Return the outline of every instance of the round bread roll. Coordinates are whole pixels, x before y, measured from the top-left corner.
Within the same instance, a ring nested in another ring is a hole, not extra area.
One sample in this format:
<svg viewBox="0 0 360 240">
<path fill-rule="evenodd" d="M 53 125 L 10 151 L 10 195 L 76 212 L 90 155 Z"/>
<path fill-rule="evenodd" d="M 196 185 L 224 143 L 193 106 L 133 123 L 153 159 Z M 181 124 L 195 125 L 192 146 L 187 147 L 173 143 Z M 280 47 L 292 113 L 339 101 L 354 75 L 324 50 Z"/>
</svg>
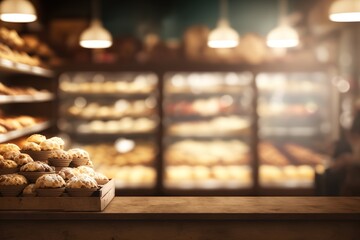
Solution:
<svg viewBox="0 0 360 240">
<path fill-rule="evenodd" d="M 35 184 L 29 184 L 29 185 L 25 187 L 22 193 L 24 194 L 22 195 L 31 195 L 36 194 L 35 188 Z"/>
<path fill-rule="evenodd" d="M 72 159 L 87 159 L 89 160 L 90 158 L 89 153 L 86 151 L 82 149 L 78 148 L 75 148 L 68 150 L 68 152 L 72 157 Z"/>
<path fill-rule="evenodd" d="M 55 170 L 47 164 L 43 162 L 39 161 L 32 161 L 34 162 L 30 162 L 22 166 L 20 169 L 21 172 L 52 172 Z"/>
<path fill-rule="evenodd" d="M 0 160 L 0 168 L 3 169 L 16 168 L 18 166 L 16 162 L 12 160 L 5 159 L 1 159 L 3 160 Z"/>
<path fill-rule="evenodd" d="M 46 138 L 46 137 L 42 135 L 38 134 L 34 134 L 32 135 L 26 139 L 26 142 L 32 142 L 38 144 L 39 144 L 47 139 Z"/>
<path fill-rule="evenodd" d="M 20 151 L 20 149 L 17 145 L 10 143 L 6 143 L 4 144 L 0 144 L 0 154 L 3 154 L 10 151 Z"/>
<path fill-rule="evenodd" d="M 68 160 L 72 159 L 72 157 L 67 151 L 60 149 L 52 151 L 51 152 L 48 156 L 48 158 L 55 159 L 61 159 Z"/>
<path fill-rule="evenodd" d="M 30 162 L 31 162 L 35 161 L 32 159 L 30 155 L 22 153 L 18 154 L 13 160 L 14 161 L 19 165 L 17 166 L 22 166 Z"/>
<path fill-rule="evenodd" d="M 66 184 L 66 187 L 69 188 L 88 188 L 86 189 L 92 188 L 96 188 L 99 186 L 94 178 L 84 174 L 80 174 L 80 175 L 72 177 Z"/>
<path fill-rule="evenodd" d="M 5 152 L 3 155 L 4 159 L 14 160 L 20 153 L 20 151 L 7 151 L 9 152 Z"/>
<path fill-rule="evenodd" d="M 56 188 L 60 188 L 65 186 L 65 182 L 63 178 L 60 175 L 56 174 L 46 174 L 44 175 L 43 175 L 36 180 L 35 187 L 37 189 L 41 189 Z"/>
<path fill-rule="evenodd" d="M 21 185 L 24 185 L 28 183 L 25 177 L 19 174 L 7 174 L 5 175 L 0 175 L 0 185 L 3 186 Z"/>
<path fill-rule="evenodd" d="M 75 176 L 79 175 L 80 173 L 78 169 L 77 168 L 65 167 L 61 169 L 58 174 L 65 180 L 67 181 L 68 180 Z"/>
<path fill-rule="evenodd" d="M 32 142 L 25 142 L 23 146 L 22 145 L 22 150 L 31 151 L 41 151 L 41 149 L 40 145 L 36 144 L 38 143 Z"/>
</svg>

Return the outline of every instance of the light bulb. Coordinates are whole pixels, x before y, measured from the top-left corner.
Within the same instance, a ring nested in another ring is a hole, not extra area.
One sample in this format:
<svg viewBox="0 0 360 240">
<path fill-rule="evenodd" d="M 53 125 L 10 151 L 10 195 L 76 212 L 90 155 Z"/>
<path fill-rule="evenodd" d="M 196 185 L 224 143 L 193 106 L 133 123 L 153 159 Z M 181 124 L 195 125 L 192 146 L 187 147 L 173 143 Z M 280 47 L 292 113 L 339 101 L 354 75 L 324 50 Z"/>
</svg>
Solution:
<svg viewBox="0 0 360 240">
<path fill-rule="evenodd" d="M 330 20 L 336 22 L 359 22 L 360 20 L 360 0 L 338 0 L 334 2 L 333 2 L 330 8 L 329 15 Z"/>
<path fill-rule="evenodd" d="M 220 19 L 216 28 L 210 32 L 208 39 L 208 46 L 212 48 L 232 48 L 236 47 L 239 43 L 239 36 L 237 32 L 232 28 L 229 25 L 228 21 L 224 19 Z"/>
<path fill-rule="evenodd" d="M 4 0 L 0 5 L 0 19 L 5 22 L 25 23 L 29 22 L 33 22 L 37 20 L 36 12 L 34 7 L 29 1 L 25 0 Z"/>
<path fill-rule="evenodd" d="M 80 45 L 85 48 L 92 48 L 96 49 L 103 48 L 107 48 L 111 46 L 112 44 L 112 37 L 110 33 L 103 27 L 100 21 L 95 19 L 96 20 L 93 20 L 89 28 L 88 28 L 81 34 L 80 39 Z"/>
<path fill-rule="evenodd" d="M 273 48 L 287 48 L 296 47 L 299 43 L 299 37 L 297 32 L 292 28 L 286 25 L 282 25 L 277 27 L 270 32 L 267 37 L 267 46 Z"/>
</svg>

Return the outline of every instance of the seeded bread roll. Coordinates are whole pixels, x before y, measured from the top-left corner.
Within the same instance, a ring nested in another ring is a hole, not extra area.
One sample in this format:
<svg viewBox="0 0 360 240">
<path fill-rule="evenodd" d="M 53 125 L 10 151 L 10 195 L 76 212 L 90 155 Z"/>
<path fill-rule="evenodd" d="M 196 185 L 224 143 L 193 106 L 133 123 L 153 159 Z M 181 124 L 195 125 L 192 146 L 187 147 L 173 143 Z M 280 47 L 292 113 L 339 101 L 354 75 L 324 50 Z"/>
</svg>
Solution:
<svg viewBox="0 0 360 240">
<path fill-rule="evenodd" d="M 20 151 L 20 148 L 16 145 L 11 143 L 7 143 L 5 144 L 0 144 L 0 154 L 3 154 L 10 151 Z"/>
<path fill-rule="evenodd" d="M 42 135 L 38 134 L 34 134 L 32 135 L 26 139 L 26 142 L 32 142 L 38 144 L 39 144 L 47 139 L 46 138 L 46 137 Z"/>
<path fill-rule="evenodd" d="M 91 167 L 87 166 L 81 166 L 77 167 L 77 168 L 80 174 L 85 174 L 89 176 L 94 177 L 96 172 Z"/>
<path fill-rule="evenodd" d="M 30 162 L 21 167 L 20 170 L 22 172 L 52 172 L 55 170 L 47 164 L 43 162 L 39 161 L 32 161 L 34 162 Z"/>
<path fill-rule="evenodd" d="M 3 155 L 4 159 L 14 160 L 20 153 L 20 151 L 7 151 L 9 152 L 5 152 Z"/>
<path fill-rule="evenodd" d="M 21 153 L 15 157 L 13 161 L 14 161 L 20 166 L 22 166 L 30 162 L 33 162 L 34 161 L 31 157 L 30 155 L 22 153 Z"/>
<path fill-rule="evenodd" d="M 22 193 L 25 195 L 29 195 L 36 194 L 35 188 L 35 184 L 29 184 L 29 185 L 25 187 Z"/>
<path fill-rule="evenodd" d="M 22 150 L 31 151 L 41 151 L 41 149 L 40 145 L 36 144 L 38 143 L 32 142 L 25 142 L 22 148 Z"/>
<path fill-rule="evenodd" d="M 47 174 L 43 175 L 36 180 L 35 187 L 36 189 L 40 188 L 41 189 L 56 188 L 60 188 L 65 186 L 65 182 L 63 178 L 60 175 L 56 174 Z"/>
<path fill-rule="evenodd" d="M 19 174 L 7 174 L 5 175 L 0 175 L 0 185 L 3 186 L 21 185 L 23 185 L 28 183 L 25 177 Z"/>
<path fill-rule="evenodd" d="M 18 166 L 16 162 L 12 160 L 5 159 L 1 159 L 3 160 L 0 160 L 0 168 L 3 169 L 16 168 Z"/>
<path fill-rule="evenodd" d="M 68 153 L 72 156 L 72 159 L 86 159 L 90 160 L 90 157 L 88 152 L 82 149 L 78 148 L 74 148 L 69 150 L 68 149 Z"/>
<path fill-rule="evenodd" d="M 80 174 L 80 175 L 72 177 L 66 184 L 66 187 L 69 188 L 85 188 L 87 189 L 92 188 L 96 188 L 99 186 L 94 178 L 84 174 Z"/>
<path fill-rule="evenodd" d="M 60 146 L 60 149 L 64 149 L 65 142 L 60 138 L 58 137 L 51 137 L 53 138 L 49 138 L 48 140 L 56 143 Z"/>
<path fill-rule="evenodd" d="M 78 169 L 76 168 L 65 167 L 61 169 L 58 174 L 65 180 L 67 181 L 68 180 L 75 176 L 79 175 L 80 173 Z"/>
<path fill-rule="evenodd" d="M 68 160 L 72 159 L 72 157 L 67 151 L 59 149 L 60 150 L 55 150 L 51 152 L 48 156 L 48 158 L 55 159 L 61 159 Z"/>
<path fill-rule="evenodd" d="M 61 149 L 61 145 L 58 142 L 50 140 L 51 139 L 48 139 L 40 143 L 41 150 L 44 151 L 57 150 Z"/>
</svg>

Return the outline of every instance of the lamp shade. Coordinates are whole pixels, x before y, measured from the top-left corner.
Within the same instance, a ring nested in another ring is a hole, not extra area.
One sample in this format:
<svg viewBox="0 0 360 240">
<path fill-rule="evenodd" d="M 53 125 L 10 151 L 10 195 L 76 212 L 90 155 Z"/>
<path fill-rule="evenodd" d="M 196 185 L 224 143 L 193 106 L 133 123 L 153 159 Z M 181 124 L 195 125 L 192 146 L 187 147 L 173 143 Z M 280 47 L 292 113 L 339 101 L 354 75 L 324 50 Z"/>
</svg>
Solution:
<svg viewBox="0 0 360 240">
<path fill-rule="evenodd" d="M 220 19 L 216 28 L 210 32 L 209 36 L 208 37 L 208 46 L 212 48 L 232 48 L 236 47 L 239 43 L 239 36 L 237 32 L 232 28 L 230 26 L 227 20 L 223 19 Z"/>
<path fill-rule="evenodd" d="M 109 31 L 104 28 L 99 20 L 95 19 L 91 23 L 89 27 L 81 34 L 80 39 L 80 45 L 85 48 L 92 48 L 96 49 L 103 48 L 107 48 L 111 46 L 112 44 L 112 37 Z"/>
<path fill-rule="evenodd" d="M 330 5 L 329 17 L 331 21 L 338 22 L 359 22 L 360 20 L 360 0 L 338 0 L 334 2 L 333 2 L 331 6 Z"/>
<path fill-rule="evenodd" d="M 280 25 L 274 29 L 268 34 L 267 39 L 267 46 L 273 48 L 287 48 L 296 47 L 299 43 L 299 37 L 297 32 L 292 28 L 286 25 Z"/>
<path fill-rule="evenodd" d="M 32 22 L 36 21 L 37 17 L 35 9 L 33 5 L 29 1 L 25 0 L 4 0 L 0 5 L 0 19 L 5 22 L 12 22 L 21 23 Z"/>
</svg>

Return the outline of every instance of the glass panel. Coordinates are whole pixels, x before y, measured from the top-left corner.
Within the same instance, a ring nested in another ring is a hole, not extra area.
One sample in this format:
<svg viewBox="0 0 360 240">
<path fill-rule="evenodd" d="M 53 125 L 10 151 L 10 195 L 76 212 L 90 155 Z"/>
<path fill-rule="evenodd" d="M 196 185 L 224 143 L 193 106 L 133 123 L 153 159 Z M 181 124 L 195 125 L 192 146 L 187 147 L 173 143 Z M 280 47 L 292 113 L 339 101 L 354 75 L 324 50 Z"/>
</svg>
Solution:
<svg viewBox="0 0 360 240">
<path fill-rule="evenodd" d="M 251 161 L 251 151 L 250 146 L 253 122 L 252 115 L 253 92 L 252 87 L 252 74 L 248 73 L 192 72 L 179 72 L 165 74 L 164 91 L 164 121 L 165 137 L 164 141 L 165 149 L 164 155 L 165 167 L 165 177 L 164 184 L 166 188 L 173 189 L 234 189 L 252 187 L 252 170 L 249 165 Z"/>
<path fill-rule="evenodd" d="M 332 85 L 326 74 L 320 73 L 262 73 L 257 76 L 256 83 L 259 90 L 258 99 L 259 130 L 260 140 L 258 151 L 260 164 L 259 173 L 261 186 L 266 187 L 300 187 L 309 188 L 313 186 L 315 170 L 321 171 L 325 163 L 328 161 L 327 152 L 331 143 L 331 138 L 333 126 L 331 120 L 331 101 Z"/>
</svg>

